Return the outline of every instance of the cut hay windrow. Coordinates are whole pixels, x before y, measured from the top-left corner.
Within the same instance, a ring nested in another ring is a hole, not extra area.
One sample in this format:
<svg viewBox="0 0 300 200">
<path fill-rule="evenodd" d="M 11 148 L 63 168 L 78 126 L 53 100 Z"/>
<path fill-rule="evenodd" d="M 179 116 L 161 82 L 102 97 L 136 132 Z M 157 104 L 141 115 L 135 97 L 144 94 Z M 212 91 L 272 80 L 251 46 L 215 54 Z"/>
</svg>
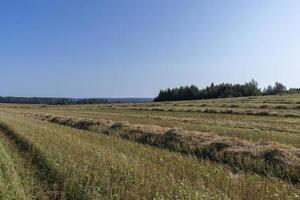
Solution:
<svg viewBox="0 0 300 200">
<path fill-rule="evenodd" d="M 177 129 L 165 128 L 157 126 L 131 124 L 122 122 L 115 122 L 110 120 L 100 119 L 95 120 L 91 119 L 57 116 L 41 114 L 30 114 L 41 120 L 55 123 L 80 129 L 88 130 L 108 135 L 115 136 L 145 144 L 167 149 L 178 152 L 195 155 L 199 159 L 207 159 L 229 165 L 236 171 L 242 170 L 248 172 L 253 172 L 262 175 L 277 177 L 295 184 L 300 183 L 300 150 L 296 148 L 275 143 L 266 142 L 255 144 L 234 138 L 217 136 L 212 134 L 193 131 L 188 131 Z"/>
<path fill-rule="evenodd" d="M 200 113 L 221 114 L 228 114 L 243 115 L 260 116 L 287 117 L 300 118 L 300 114 L 296 113 L 279 113 L 274 111 L 266 110 L 259 110 L 255 109 L 243 110 L 236 109 L 233 107 L 225 109 L 213 108 L 195 109 L 179 108 L 175 109 L 161 108 L 144 108 L 140 107 L 135 108 L 131 107 L 126 108 L 116 107 L 112 107 L 108 109 L 119 109 L 137 111 L 137 110 L 144 111 L 169 112 L 196 112 Z M 268 108 L 264 106 L 260 108 Z M 292 108 L 295 109 L 299 109 L 297 108 Z"/>
</svg>

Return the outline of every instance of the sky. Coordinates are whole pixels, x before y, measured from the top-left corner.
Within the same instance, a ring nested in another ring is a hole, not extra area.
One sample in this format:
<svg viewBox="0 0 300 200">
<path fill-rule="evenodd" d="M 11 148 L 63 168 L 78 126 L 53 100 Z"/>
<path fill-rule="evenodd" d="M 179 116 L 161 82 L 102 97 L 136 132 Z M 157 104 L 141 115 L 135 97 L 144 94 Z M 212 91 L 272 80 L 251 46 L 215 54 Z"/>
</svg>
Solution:
<svg viewBox="0 0 300 200">
<path fill-rule="evenodd" d="M 81 97 L 155 97 L 161 89 L 194 84 L 201 88 L 214 83 L 230 82 L 235 83 L 243 83 L 254 78 L 262 88 L 281 80 L 288 87 L 300 87 L 300 0 L 294 0 L 183 0 L 62 0 L 2 0 L 0 6 L 0 96 Z"/>
</svg>

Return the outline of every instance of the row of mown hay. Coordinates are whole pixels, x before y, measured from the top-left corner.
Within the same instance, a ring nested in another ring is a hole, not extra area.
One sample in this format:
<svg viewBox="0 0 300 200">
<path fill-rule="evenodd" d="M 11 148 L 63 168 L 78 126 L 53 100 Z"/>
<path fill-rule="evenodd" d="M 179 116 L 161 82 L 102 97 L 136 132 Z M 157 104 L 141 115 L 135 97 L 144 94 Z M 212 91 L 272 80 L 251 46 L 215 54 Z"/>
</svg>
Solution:
<svg viewBox="0 0 300 200">
<path fill-rule="evenodd" d="M 132 108 L 128 109 L 131 110 L 154 111 L 159 111 L 178 112 L 198 112 L 202 113 L 221 114 L 229 114 L 244 115 L 263 116 L 272 116 L 289 117 L 293 117 L 297 118 L 300 117 L 300 114 L 296 113 L 279 113 L 274 111 L 264 110 L 248 110 L 228 109 L 217 109 L 213 108 L 197 109 L 178 109 L 150 108 Z M 119 109 L 117 108 L 112 108 L 115 109 Z"/>
<path fill-rule="evenodd" d="M 275 143 L 263 142 L 255 144 L 235 138 L 227 137 L 222 137 L 212 134 L 193 131 L 189 131 L 145 125 L 137 125 L 120 122 L 114 122 L 110 120 L 100 119 L 87 119 L 71 117 L 57 116 L 38 114 L 33 114 L 37 118 L 46 121 L 81 129 L 89 130 L 108 135 L 116 136 L 141 143 L 171 150 L 195 156 L 200 159 L 204 158 L 226 164 L 232 167 L 235 172 L 241 171 L 252 172 L 262 175 L 277 177 L 295 184 L 300 182 L 300 149 Z"/>
</svg>

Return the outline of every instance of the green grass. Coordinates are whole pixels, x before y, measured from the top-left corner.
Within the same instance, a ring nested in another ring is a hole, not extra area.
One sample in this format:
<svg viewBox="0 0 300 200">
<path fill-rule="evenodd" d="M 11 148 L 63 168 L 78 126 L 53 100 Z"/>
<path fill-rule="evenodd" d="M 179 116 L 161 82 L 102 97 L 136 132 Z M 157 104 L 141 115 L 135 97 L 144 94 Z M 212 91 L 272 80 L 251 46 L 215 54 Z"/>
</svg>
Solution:
<svg viewBox="0 0 300 200">
<path fill-rule="evenodd" d="M 32 198 L 31 194 L 26 192 L 24 189 L 24 179 L 18 175 L 18 167 L 15 163 L 9 152 L 7 150 L 6 146 L 3 141 L 0 141 L 0 199 L 4 199 L 3 200 L 7 199 L 18 200 L 18 199 L 27 200 L 32 199 Z"/>
<path fill-rule="evenodd" d="M 299 190 L 284 182 L 276 179 L 241 173 L 236 175 L 223 166 L 206 161 L 199 161 L 192 156 L 184 156 L 179 154 L 126 141 L 113 137 L 100 135 L 48 123 L 13 114 L 1 113 L 0 121 L 8 125 L 11 130 L 8 134 L 13 134 L 15 138 L 28 146 L 27 151 L 34 151 L 41 162 L 40 168 L 49 168 L 55 176 L 46 178 L 58 181 L 58 190 L 63 198 L 70 199 L 175 199 L 291 199 L 299 198 Z"/>
<path fill-rule="evenodd" d="M 26 152 L 22 152 L 10 138 L 2 131 L 0 133 L 0 198 L 5 200 L 9 199 L 24 200 L 30 200 L 37 199 L 41 200 L 48 199 L 52 199 L 47 190 L 45 185 L 41 181 L 45 174 L 40 174 L 38 169 L 35 168 L 32 164 L 32 157 L 28 154 Z"/>
<path fill-rule="evenodd" d="M 24 192 L 20 186 L 20 181 L 14 169 L 12 160 L 5 150 L 1 142 L 0 145 L 0 194 L 0 199 L 26 199 L 25 193 Z"/>
</svg>

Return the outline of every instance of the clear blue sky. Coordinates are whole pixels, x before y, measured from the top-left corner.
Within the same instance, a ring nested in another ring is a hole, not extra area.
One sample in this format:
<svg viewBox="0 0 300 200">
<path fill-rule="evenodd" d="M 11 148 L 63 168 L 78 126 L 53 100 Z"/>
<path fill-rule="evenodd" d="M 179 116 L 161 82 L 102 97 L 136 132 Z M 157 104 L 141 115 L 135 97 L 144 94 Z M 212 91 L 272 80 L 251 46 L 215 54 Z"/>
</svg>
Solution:
<svg viewBox="0 0 300 200">
<path fill-rule="evenodd" d="M 63 0 L 2 0 L 0 4 L 0 95 L 29 96 L 90 97 L 154 97 L 161 88 L 193 84 L 203 87 L 213 82 L 237 82 L 242 83 L 253 78 L 263 87 L 278 80 L 290 87 L 300 87 L 300 0 L 218 0 Z"/>
</svg>

